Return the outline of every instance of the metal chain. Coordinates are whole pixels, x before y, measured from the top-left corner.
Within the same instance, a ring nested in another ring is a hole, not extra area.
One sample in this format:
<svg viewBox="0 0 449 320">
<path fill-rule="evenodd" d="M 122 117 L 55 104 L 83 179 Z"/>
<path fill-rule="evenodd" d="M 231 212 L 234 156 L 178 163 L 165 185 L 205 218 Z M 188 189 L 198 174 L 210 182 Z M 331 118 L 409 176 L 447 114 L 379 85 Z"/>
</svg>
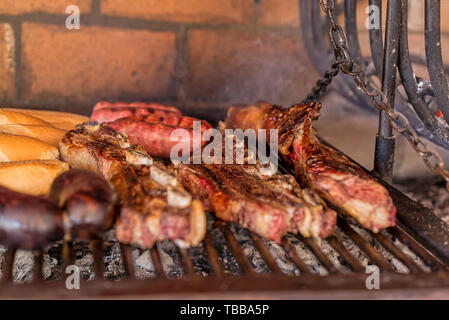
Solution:
<svg viewBox="0 0 449 320">
<path fill-rule="evenodd" d="M 394 111 L 383 92 L 363 73 L 359 65 L 352 59 L 344 30 L 336 21 L 334 13 L 335 9 L 335 0 L 320 0 L 320 4 L 321 8 L 328 18 L 331 26 L 329 32 L 330 41 L 333 47 L 336 61 L 332 65 L 331 69 L 325 72 L 323 79 L 318 81 L 316 86 L 313 89 L 313 93 L 308 96 L 308 99 L 316 98 L 325 91 L 327 87 L 340 70 L 344 73 L 350 75 L 353 79 L 358 87 L 369 97 L 374 107 L 380 111 L 384 111 L 388 115 L 392 127 L 406 138 L 414 149 L 422 158 L 427 167 L 433 172 L 440 175 L 446 181 L 446 188 L 449 192 L 449 173 L 445 168 L 444 162 L 439 154 L 428 146 L 418 135 L 411 126 L 408 120 L 402 113 Z"/>
<path fill-rule="evenodd" d="M 343 61 L 341 59 L 340 61 L 336 61 L 332 64 L 331 68 L 324 72 L 323 79 L 319 79 L 316 83 L 316 84 L 312 89 L 312 93 L 311 93 L 307 96 L 306 101 L 309 101 L 318 100 L 321 95 L 325 92 L 332 81 L 333 78 L 339 73 L 340 69 L 340 65 Z"/>
</svg>

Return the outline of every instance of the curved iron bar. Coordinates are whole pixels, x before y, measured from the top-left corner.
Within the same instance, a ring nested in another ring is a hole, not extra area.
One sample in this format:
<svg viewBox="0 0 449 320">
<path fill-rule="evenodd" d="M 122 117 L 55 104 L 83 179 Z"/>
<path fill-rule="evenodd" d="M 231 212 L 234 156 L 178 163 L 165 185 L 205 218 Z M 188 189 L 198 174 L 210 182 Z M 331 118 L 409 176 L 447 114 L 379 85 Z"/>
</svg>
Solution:
<svg viewBox="0 0 449 320">
<path fill-rule="evenodd" d="M 316 68 L 321 74 L 325 72 L 328 67 L 333 61 L 334 57 L 329 45 L 324 43 L 324 35 L 327 35 L 329 30 L 329 23 L 326 18 L 321 18 L 320 13 L 319 1 L 300 0 L 301 23 L 303 35 L 308 53 L 311 58 Z M 362 92 L 355 87 L 350 77 L 343 77 L 339 83 L 339 94 L 352 103 L 358 105 L 362 105 L 369 111 L 371 111 L 371 105 Z M 339 5 L 336 10 L 337 13 L 343 13 L 344 7 Z M 310 21 L 314 16 L 317 21 Z"/>
<path fill-rule="evenodd" d="M 444 72 L 442 59 L 440 29 L 440 0 L 425 0 L 425 37 L 426 57 L 430 80 L 435 94 L 438 105 L 443 114 L 445 119 L 449 122 L 449 97 L 448 95 L 449 91 L 448 86 Z"/>
<path fill-rule="evenodd" d="M 379 28 L 369 28 L 370 47 L 371 53 L 377 74 L 380 80 L 382 76 L 383 68 L 382 60 L 383 50 L 383 45 L 382 20 L 382 0 L 369 0 L 369 6 L 376 6 L 379 10 Z"/>
<path fill-rule="evenodd" d="M 358 35 L 357 28 L 356 0 L 344 0 L 345 14 L 345 30 L 348 43 L 351 55 L 355 62 L 363 68 L 364 62 L 362 57 Z"/>
<path fill-rule="evenodd" d="M 436 139 L 441 140 L 441 143 L 449 143 L 449 131 L 441 126 L 431 111 L 421 95 L 419 93 L 421 89 L 418 86 L 413 70 L 408 43 L 408 26 L 407 15 L 402 15 L 402 22 L 400 40 L 399 70 L 403 86 L 409 100 L 417 114 L 429 130 L 434 133 Z M 407 9 L 407 0 L 401 0 L 406 11 Z"/>
</svg>

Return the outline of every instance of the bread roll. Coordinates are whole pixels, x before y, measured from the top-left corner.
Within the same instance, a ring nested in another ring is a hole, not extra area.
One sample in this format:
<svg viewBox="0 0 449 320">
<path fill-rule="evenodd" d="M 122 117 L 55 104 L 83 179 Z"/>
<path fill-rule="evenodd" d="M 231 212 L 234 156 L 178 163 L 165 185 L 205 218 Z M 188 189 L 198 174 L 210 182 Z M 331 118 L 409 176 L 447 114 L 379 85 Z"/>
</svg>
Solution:
<svg viewBox="0 0 449 320">
<path fill-rule="evenodd" d="M 38 196 L 47 194 L 54 179 L 69 168 L 67 163 L 57 160 L 29 160 L 27 161 L 17 161 L 0 163 L 0 185 L 15 191 Z"/>
<path fill-rule="evenodd" d="M 23 136 L 0 133 L 0 162 L 28 160 L 59 159 L 59 152 L 57 148 L 53 146 L 34 138 Z"/>
<path fill-rule="evenodd" d="M 72 113 L 56 111 L 43 110 L 21 109 L 5 108 L 1 110 L 12 111 L 34 117 L 49 123 L 53 126 L 60 129 L 67 131 L 72 129 L 78 124 L 88 121 L 90 119 L 86 116 Z"/>
<path fill-rule="evenodd" d="M 14 111 L 4 110 L 0 110 L 0 125 L 13 124 L 39 125 L 50 126 L 51 126 L 51 124 L 41 119 L 22 113 Z"/>
<path fill-rule="evenodd" d="M 59 129 L 51 126 L 33 125 L 28 125 L 11 124 L 7 125 L 0 125 L 0 133 L 15 135 L 20 135 L 37 139 L 42 141 L 53 146 L 57 147 L 59 142 L 66 132 L 66 130 Z"/>
</svg>

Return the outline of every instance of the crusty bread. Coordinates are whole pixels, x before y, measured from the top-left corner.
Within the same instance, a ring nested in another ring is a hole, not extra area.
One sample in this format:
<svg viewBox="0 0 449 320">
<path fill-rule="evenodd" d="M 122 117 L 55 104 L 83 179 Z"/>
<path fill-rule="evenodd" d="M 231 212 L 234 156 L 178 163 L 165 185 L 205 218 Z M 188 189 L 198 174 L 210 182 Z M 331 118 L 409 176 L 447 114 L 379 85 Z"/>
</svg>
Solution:
<svg viewBox="0 0 449 320">
<path fill-rule="evenodd" d="M 72 113 L 56 111 L 44 110 L 20 109 L 4 108 L 0 110 L 12 111 L 34 117 L 49 123 L 53 126 L 57 128 L 62 129 L 67 131 L 72 129 L 78 124 L 88 121 L 90 119 L 86 116 Z"/>
<path fill-rule="evenodd" d="M 44 142 L 53 146 L 57 147 L 59 142 L 66 132 L 66 130 L 59 129 L 51 126 L 33 125 L 10 124 L 8 125 L 0 125 L 0 133 L 10 134 L 15 135 L 20 135 L 33 138 L 38 139 Z"/>
<path fill-rule="evenodd" d="M 38 125 L 51 126 L 51 124 L 43 120 L 33 116 L 18 112 L 14 111 L 0 109 L 0 125 L 11 124 L 17 124 Z"/>
<path fill-rule="evenodd" d="M 59 159 L 59 152 L 57 148 L 37 139 L 25 136 L 15 135 L 0 133 L 0 162 L 30 160 Z"/>
<path fill-rule="evenodd" d="M 17 161 L 0 163 L 0 185 L 15 191 L 33 195 L 45 195 L 47 194 L 54 179 L 63 172 L 69 169 L 69 167 L 67 163 L 57 160 L 30 160 L 26 161 Z"/>
</svg>

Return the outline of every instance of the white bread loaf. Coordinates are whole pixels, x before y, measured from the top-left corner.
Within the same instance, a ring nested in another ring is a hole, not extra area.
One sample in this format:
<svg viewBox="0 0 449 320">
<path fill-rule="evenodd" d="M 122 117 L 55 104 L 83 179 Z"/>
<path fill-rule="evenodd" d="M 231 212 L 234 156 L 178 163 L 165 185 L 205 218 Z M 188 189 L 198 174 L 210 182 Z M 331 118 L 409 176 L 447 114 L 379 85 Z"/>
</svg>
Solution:
<svg viewBox="0 0 449 320">
<path fill-rule="evenodd" d="M 72 113 L 56 111 L 44 110 L 20 109 L 6 108 L 0 110 L 11 111 L 29 116 L 42 120 L 48 123 L 57 128 L 62 129 L 67 131 L 72 129 L 78 124 L 88 121 L 90 119 L 86 116 Z"/>
<path fill-rule="evenodd" d="M 37 139 L 25 136 L 15 135 L 0 133 L 0 162 L 28 160 L 59 159 L 59 152 L 57 148 L 42 141 Z"/>
<path fill-rule="evenodd" d="M 0 109 L 0 125 L 13 124 L 39 125 L 50 126 L 51 126 L 51 124 L 41 119 L 22 113 L 8 110 Z"/>
<path fill-rule="evenodd" d="M 0 185 L 15 191 L 37 196 L 46 195 L 47 194 L 54 179 L 69 168 L 67 163 L 57 160 L 30 160 L 26 161 L 17 161 L 0 163 Z"/>
<path fill-rule="evenodd" d="M 53 146 L 57 147 L 59 142 L 66 132 L 66 130 L 59 129 L 52 126 L 35 125 L 17 124 L 7 124 L 5 125 L 0 125 L 0 133 L 8 134 L 13 135 L 20 135 L 37 139 L 42 141 Z"/>
</svg>

